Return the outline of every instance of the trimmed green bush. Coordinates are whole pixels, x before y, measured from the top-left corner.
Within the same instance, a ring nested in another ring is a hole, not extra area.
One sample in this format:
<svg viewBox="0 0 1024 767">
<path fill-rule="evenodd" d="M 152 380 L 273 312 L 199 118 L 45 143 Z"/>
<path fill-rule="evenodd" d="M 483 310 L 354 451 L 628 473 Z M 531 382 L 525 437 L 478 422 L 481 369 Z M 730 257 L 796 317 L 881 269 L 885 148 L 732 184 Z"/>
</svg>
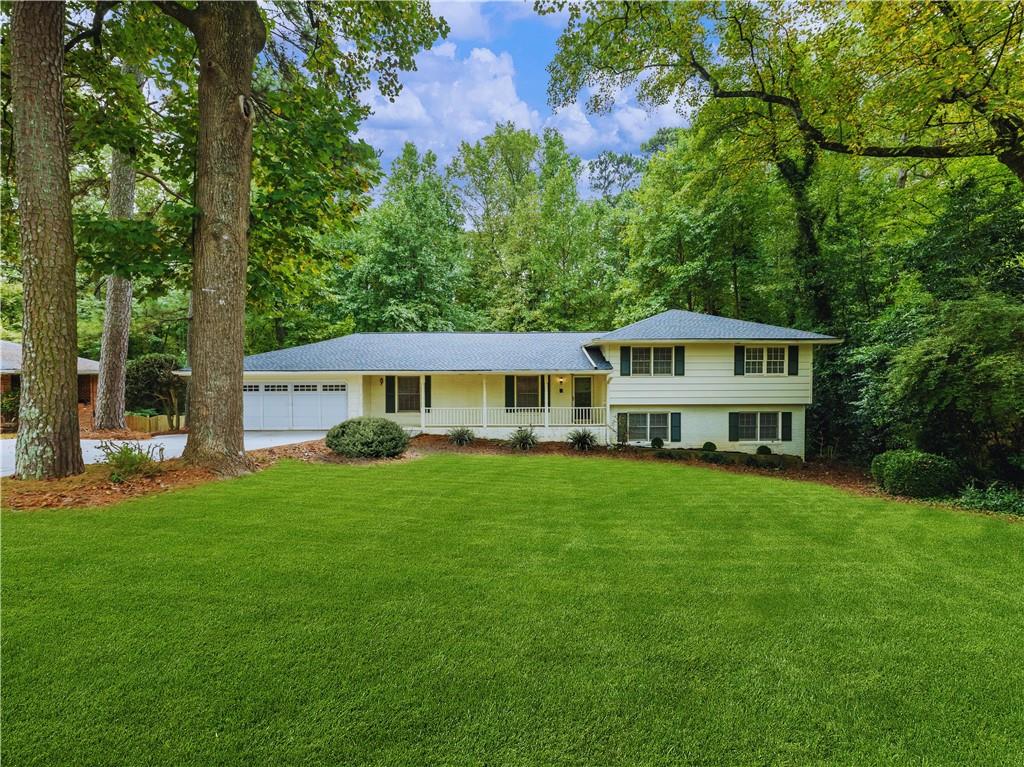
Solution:
<svg viewBox="0 0 1024 767">
<path fill-rule="evenodd" d="M 13 389 L 4 393 L 0 399 L 0 415 L 3 421 L 13 424 L 17 422 L 20 404 L 20 389 Z"/>
<path fill-rule="evenodd" d="M 933 498 L 946 497 L 955 491 L 959 483 L 958 471 L 952 461 L 942 456 L 915 450 L 892 450 L 877 456 L 872 463 L 872 474 L 884 490 L 890 494 L 915 498 Z"/>
<path fill-rule="evenodd" d="M 597 437 L 595 433 L 587 429 L 574 429 L 567 434 L 567 441 L 576 451 L 591 451 L 597 444 Z"/>
<path fill-rule="evenodd" d="M 449 442 L 457 446 L 466 446 L 475 440 L 475 434 L 469 427 L 455 427 L 448 431 L 447 436 Z"/>
<path fill-rule="evenodd" d="M 700 460 L 713 464 L 722 464 L 727 462 L 727 459 L 717 452 L 704 451 L 700 455 Z"/>
<path fill-rule="evenodd" d="M 703 444 L 702 449 L 705 452 L 716 452 L 718 448 L 716 444 L 712 442 L 708 441 Z"/>
<path fill-rule="evenodd" d="M 664 442 L 662 438 L 658 437 L 654 437 L 651 441 L 651 447 L 656 449 L 660 449 L 664 447 Z"/>
<path fill-rule="evenodd" d="M 956 501 L 957 506 L 964 508 L 1018 516 L 1024 517 L 1024 491 L 1001 483 L 994 483 L 984 487 L 979 487 L 972 484 L 965 488 Z"/>
<path fill-rule="evenodd" d="M 518 427 L 510 436 L 507 442 L 508 446 L 513 450 L 528 451 L 536 447 L 538 440 L 532 427 Z"/>
<path fill-rule="evenodd" d="M 338 424 L 328 431 L 325 441 L 327 445 L 333 452 L 352 458 L 380 458 L 395 457 L 403 453 L 408 444 L 408 434 L 396 423 L 384 418 L 363 416 L 350 419 Z"/>
<path fill-rule="evenodd" d="M 766 445 L 761 445 L 757 447 L 756 452 L 757 455 L 771 455 L 772 451 L 770 447 Z"/>
</svg>

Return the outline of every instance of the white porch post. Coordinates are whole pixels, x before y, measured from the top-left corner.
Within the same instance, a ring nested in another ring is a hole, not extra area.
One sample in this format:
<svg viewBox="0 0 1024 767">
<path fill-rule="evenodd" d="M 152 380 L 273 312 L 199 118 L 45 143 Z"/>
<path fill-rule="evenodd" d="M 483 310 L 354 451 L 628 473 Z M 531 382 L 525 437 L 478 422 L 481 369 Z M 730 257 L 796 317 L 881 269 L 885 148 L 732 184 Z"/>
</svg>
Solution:
<svg viewBox="0 0 1024 767">
<path fill-rule="evenodd" d="M 420 419 L 421 431 L 425 429 L 425 378 L 422 374 L 419 378 L 420 390 Z"/>
<path fill-rule="evenodd" d="M 551 410 L 550 395 L 550 374 L 542 376 L 542 384 L 545 388 L 543 394 L 545 403 L 544 414 L 544 426 L 546 430 L 550 425 L 550 414 Z"/>
<path fill-rule="evenodd" d="M 482 375 L 482 414 L 481 419 L 483 428 L 487 428 L 488 423 L 487 400 L 487 382 L 486 375 Z"/>
</svg>

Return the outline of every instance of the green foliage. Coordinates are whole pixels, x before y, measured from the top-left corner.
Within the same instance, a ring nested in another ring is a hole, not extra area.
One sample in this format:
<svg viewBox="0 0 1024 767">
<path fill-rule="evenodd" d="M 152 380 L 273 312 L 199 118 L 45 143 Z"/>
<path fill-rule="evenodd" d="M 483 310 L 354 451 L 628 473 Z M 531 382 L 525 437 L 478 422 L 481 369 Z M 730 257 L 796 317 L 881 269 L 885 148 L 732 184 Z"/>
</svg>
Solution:
<svg viewBox="0 0 1024 767">
<path fill-rule="evenodd" d="M 538 439 L 532 427 L 519 427 L 511 433 L 506 443 L 510 449 L 520 451 L 529 451 L 535 448 L 538 443 Z"/>
<path fill-rule="evenodd" d="M 594 432 L 588 429 L 573 429 L 567 435 L 567 441 L 575 450 L 584 452 L 593 450 L 597 445 L 597 437 Z"/>
<path fill-rule="evenodd" d="M 5 392 L 0 397 L 0 415 L 5 423 L 16 423 L 18 418 L 20 403 L 20 389 L 12 389 Z"/>
<path fill-rule="evenodd" d="M 346 420 L 328 430 L 325 440 L 327 447 L 336 453 L 352 458 L 388 458 L 402 455 L 408 444 L 408 435 L 396 422 L 383 418 L 363 416 Z"/>
<path fill-rule="evenodd" d="M 718 452 L 713 452 L 703 451 L 699 456 L 701 461 L 712 464 L 722 464 L 728 462 L 727 458 Z"/>
<path fill-rule="evenodd" d="M 117 484 L 125 482 L 137 477 L 151 477 L 160 473 L 162 469 L 157 459 L 162 460 L 162 448 L 158 445 L 151 445 L 144 447 L 140 442 L 123 442 L 101 441 L 97 447 L 103 456 L 103 463 L 110 468 L 110 480 Z"/>
<path fill-rule="evenodd" d="M 879 477 L 881 487 L 890 494 L 915 498 L 938 498 L 947 496 L 955 490 L 959 484 L 959 472 L 953 462 L 942 456 L 915 450 L 893 450 L 875 458 L 872 464 L 872 475 Z"/>
<path fill-rule="evenodd" d="M 185 379 L 180 376 L 174 375 L 173 371 L 180 367 L 174 355 L 154 353 L 129 360 L 126 369 L 126 408 L 131 409 L 158 409 L 170 417 L 178 415 L 181 411 L 180 407 L 186 387 Z"/>
<path fill-rule="evenodd" d="M 651 448 L 660 449 L 664 447 L 664 440 L 659 437 L 654 437 L 650 443 Z"/>
<path fill-rule="evenodd" d="M 707 452 L 714 452 L 718 449 L 716 444 L 709 441 L 704 443 L 702 447 L 702 451 Z"/>
<path fill-rule="evenodd" d="M 773 450 L 767 445 L 759 445 L 756 450 L 756 454 L 760 456 L 771 455 Z"/>
<path fill-rule="evenodd" d="M 466 446 L 473 442 L 475 438 L 474 432 L 469 427 L 455 427 L 448 431 L 447 436 L 449 442 L 457 446 Z"/>
<path fill-rule="evenodd" d="M 978 486 L 972 483 L 962 490 L 956 501 L 956 505 L 962 508 L 1005 514 L 1024 517 L 1024 490 L 996 482 L 986 486 Z"/>
</svg>

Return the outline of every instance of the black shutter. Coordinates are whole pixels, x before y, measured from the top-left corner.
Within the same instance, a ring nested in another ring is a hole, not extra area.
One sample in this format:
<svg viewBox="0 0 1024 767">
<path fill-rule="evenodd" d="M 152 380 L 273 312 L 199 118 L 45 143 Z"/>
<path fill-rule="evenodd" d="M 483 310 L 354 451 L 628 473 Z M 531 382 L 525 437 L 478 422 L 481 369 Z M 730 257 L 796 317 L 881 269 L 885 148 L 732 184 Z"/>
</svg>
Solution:
<svg viewBox="0 0 1024 767">
<path fill-rule="evenodd" d="M 781 417 L 781 437 L 782 441 L 792 441 L 792 412 L 782 412 Z"/>
<path fill-rule="evenodd" d="M 385 379 L 385 413 L 396 413 L 396 376 L 387 376 Z"/>
<path fill-rule="evenodd" d="M 545 382 L 546 376 L 542 375 L 538 377 L 540 405 L 542 408 L 546 406 L 546 391 Z"/>
<path fill-rule="evenodd" d="M 617 441 L 624 444 L 627 440 L 628 435 L 627 426 L 627 413 L 618 413 L 616 417 L 617 431 Z"/>
<path fill-rule="evenodd" d="M 674 376 L 681 376 L 685 375 L 685 346 L 676 346 L 674 353 Z"/>
<path fill-rule="evenodd" d="M 728 426 L 729 442 L 739 442 L 739 412 L 730 412 L 728 415 Z"/>
<path fill-rule="evenodd" d="M 745 365 L 745 346 L 734 346 L 734 375 L 744 375 Z"/>
<path fill-rule="evenodd" d="M 799 345 L 788 345 L 788 376 L 795 376 L 799 374 Z"/>
<path fill-rule="evenodd" d="M 672 412 L 670 415 L 671 428 L 670 435 L 670 441 L 676 443 L 681 442 L 681 413 L 677 412 Z"/>
<path fill-rule="evenodd" d="M 515 375 L 505 375 L 505 408 L 511 408 L 515 407 Z"/>
<path fill-rule="evenodd" d="M 428 409 L 431 408 L 431 376 L 424 376 L 424 407 Z"/>
<path fill-rule="evenodd" d="M 622 346 L 620 349 L 620 369 L 619 371 L 621 376 L 631 376 L 631 347 L 627 346 Z"/>
</svg>

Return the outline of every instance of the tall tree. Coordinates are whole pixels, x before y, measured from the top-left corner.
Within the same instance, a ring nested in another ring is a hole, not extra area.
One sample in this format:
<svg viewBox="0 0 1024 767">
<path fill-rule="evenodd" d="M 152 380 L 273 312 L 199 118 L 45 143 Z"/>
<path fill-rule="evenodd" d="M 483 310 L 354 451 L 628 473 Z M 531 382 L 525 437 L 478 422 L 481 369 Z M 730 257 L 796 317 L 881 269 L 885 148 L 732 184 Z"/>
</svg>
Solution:
<svg viewBox="0 0 1024 767">
<path fill-rule="evenodd" d="M 638 94 L 645 103 L 689 102 L 698 106 L 709 99 L 761 105 L 785 118 L 790 142 L 807 142 L 824 151 L 871 157 L 951 159 L 970 157 L 994 157 L 1024 182 L 1024 44 L 1024 5 L 1014 0 L 985 2 L 878 3 L 760 2 L 643 3 L 591 1 L 570 6 L 570 18 L 552 65 L 549 92 L 555 106 L 573 101 L 584 88 L 590 90 L 589 107 L 607 109 L 623 87 L 639 82 Z M 536 2 L 541 13 L 566 5 L 560 0 Z"/>
<path fill-rule="evenodd" d="M 17 2 L 12 9 L 11 74 L 24 294 L 23 353 L 18 438 L 16 448 L 16 474 L 23 478 L 54 478 L 80 473 L 84 469 L 80 445 L 77 406 L 77 336 L 75 302 L 75 256 L 72 227 L 67 138 L 63 112 L 64 2 Z"/>
</svg>

